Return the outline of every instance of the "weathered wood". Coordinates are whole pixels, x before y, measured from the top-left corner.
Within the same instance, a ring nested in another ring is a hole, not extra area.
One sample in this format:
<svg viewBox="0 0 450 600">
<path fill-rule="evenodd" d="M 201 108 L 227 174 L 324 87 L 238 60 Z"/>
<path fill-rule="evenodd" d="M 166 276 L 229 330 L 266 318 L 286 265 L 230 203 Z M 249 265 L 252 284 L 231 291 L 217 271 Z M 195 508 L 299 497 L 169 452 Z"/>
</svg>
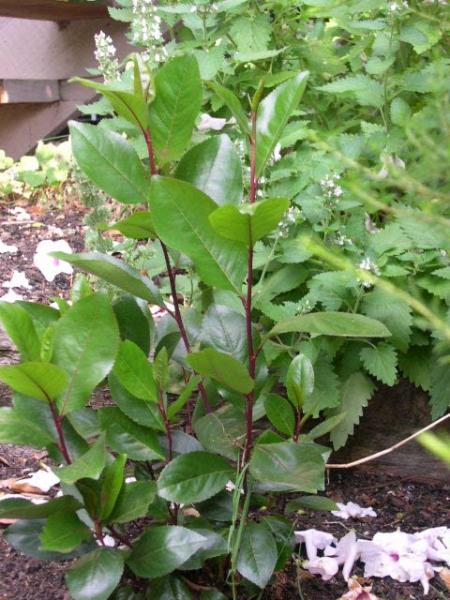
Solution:
<svg viewBox="0 0 450 600">
<path fill-rule="evenodd" d="M 392 388 L 381 386 L 371 401 L 348 444 L 333 457 L 332 463 L 344 463 L 359 459 L 391 446 L 425 426 L 431 421 L 428 398 L 426 394 L 405 381 Z M 450 482 L 450 471 L 446 466 L 427 451 L 418 442 L 414 441 L 390 454 L 354 468 L 362 472 L 392 476 L 413 481 L 441 484 Z M 444 425 L 443 429 L 449 429 Z"/>
<path fill-rule="evenodd" d="M 59 86 L 59 82 L 55 80 L 27 80 L 12 79 L 3 81 L 0 86 L 0 104 L 31 103 L 46 103 L 58 101 L 60 99 Z"/>
<path fill-rule="evenodd" d="M 96 2 L 85 2 L 79 3 L 67 2 L 59 0 L 0 0 L 0 16 L 42 20 L 60 21 L 90 19 L 100 19 L 108 16 L 107 5 Z"/>
</svg>

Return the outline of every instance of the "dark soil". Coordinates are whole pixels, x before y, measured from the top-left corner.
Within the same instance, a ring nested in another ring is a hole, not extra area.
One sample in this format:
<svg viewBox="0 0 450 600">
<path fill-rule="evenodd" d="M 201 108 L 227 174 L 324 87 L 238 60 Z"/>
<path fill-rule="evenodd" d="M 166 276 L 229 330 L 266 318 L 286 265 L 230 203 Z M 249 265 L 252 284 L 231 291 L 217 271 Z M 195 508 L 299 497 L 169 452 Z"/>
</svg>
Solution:
<svg viewBox="0 0 450 600">
<path fill-rule="evenodd" d="M 411 533 L 430 527 L 450 524 L 450 479 L 448 485 L 436 486 L 413 483 L 406 479 L 390 477 L 388 471 L 381 477 L 362 472 L 341 471 L 331 473 L 326 495 L 337 501 L 355 501 L 364 506 L 371 506 L 379 513 L 377 518 L 360 521 L 344 521 L 326 513 L 306 512 L 299 516 L 294 516 L 296 529 L 316 528 L 328 531 L 340 538 L 353 528 L 361 538 L 370 538 L 378 531 L 391 531 L 398 528 Z M 9 207 L 0 205 L 1 238 L 4 243 L 16 245 L 19 249 L 18 254 L 0 254 L 0 284 L 10 278 L 14 269 L 25 271 L 33 290 L 15 290 L 29 300 L 46 301 L 53 296 L 68 297 L 72 278 L 60 274 L 51 285 L 33 266 L 33 255 L 38 242 L 43 239 L 66 239 L 75 252 L 83 248 L 83 211 L 79 209 L 67 211 L 51 210 L 44 212 L 27 209 L 32 215 L 32 221 L 16 221 L 8 211 Z M 0 525 L 0 600 L 70 600 L 64 582 L 65 563 L 38 561 L 17 553 L 2 540 L 1 531 L 5 526 Z M 302 597 L 306 600 L 335 600 L 348 589 L 341 575 L 326 583 L 296 568 L 293 561 L 288 568 L 274 577 L 274 583 L 263 595 L 264 600 L 294 600 Z M 6 444 L 0 446 L 0 480 L 24 475 L 39 468 L 39 463 L 45 459 L 45 453 L 30 449 Z M 373 593 L 386 600 L 420 599 L 425 597 L 420 584 L 400 583 L 385 579 L 378 579 L 368 583 L 373 584 Z M 432 581 L 432 587 L 427 599 L 432 600 L 449 599 L 450 595 L 437 575 Z M 6 388 L 0 386 L 0 406 L 9 404 L 10 398 Z M 58 235 L 52 227 L 63 229 L 64 235 Z M 190 577 L 195 581 L 195 573 L 189 573 Z"/>
</svg>

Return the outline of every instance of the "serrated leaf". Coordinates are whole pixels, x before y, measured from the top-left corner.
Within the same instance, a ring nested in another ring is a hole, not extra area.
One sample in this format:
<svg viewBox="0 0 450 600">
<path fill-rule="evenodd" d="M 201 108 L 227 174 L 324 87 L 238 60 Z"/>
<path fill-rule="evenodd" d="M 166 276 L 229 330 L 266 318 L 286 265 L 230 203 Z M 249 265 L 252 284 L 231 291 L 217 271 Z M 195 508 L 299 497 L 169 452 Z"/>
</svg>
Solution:
<svg viewBox="0 0 450 600">
<path fill-rule="evenodd" d="M 389 341 L 394 347 L 403 352 L 407 350 L 411 334 L 412 319 L 411 310 L 408 304 L 396 298 L 392 295 L 379 289 L 375 289 L 364 296 L 361 305 L 361 309 L 364 314 L 383 323 L 392 334 Z"/>
<path fill-rule="evenodd" d="M 69 512 L 75 511 L 83 506 L 73 496 L 61 496 L 40 504 L 36 504 L 24 498 L 9 498 L 0 501 L 0 518 L 21 519 L 38 519 L 45 518 L 54 513 L 66 511 Z"/>
<path fill-rule="evenodd" d="M 220 288 L 230 290 L 240 294 L 246 270 L 246 255 L 245 246 L 224 239 L 217 234 L 209 223 L 209 216 L 218 206 L 207 196 L 188 183 L 165 177 L 153 177 L 150 202 L 155 226 L 159 236 L 168 246 L 186 254 L 194 262 L 199 276 L 206 284 Z"/>
<path fill-rule="evenodd" d="M 153 227 L 151 213 L 147 211 L 139 211 L 108 227 L 109 230 L 114 230 L 118 231 L 128 238 L 140 240 L 150 239 L 156 237 L 156 234 Z"/>
<path fill-rule="evenodd" d="M 434 420 L 442 416 L 450 406 L 450 369 L 448 364 L 439 364 L 439 362 L 435 362 L 431 372 L 431 387 L 430 391 L 431 397 L 432 419 Z"/>
<path fill-rule="evenodd" d="M 381 343 L 374 347 L 369 347 L 361 349 L 360 356 L 363 364 L 369 373 L 385 384 L 393 386 L 397 378 L 397 354 L 395 348 L 388 344 Z"/>
<path fill-rule="evenodd" d="M 268 47 L 271 35 L 272 28 L 267 16 L 260 12 L 259 14 L 247 16 L 240 16 L 233 21 L 230 30 L 230 34 L 237 46 L 238 52 L 252 52 L 265 51 Z"/>
<path fill-rule="evenodd" d="M 425 391 L 429 391 L 431 386 L 431 376 L 432 364 L 434 360 L 430 346 L 420 347 L 414 346 L 408 349 L 407 354 L 399 354 L 399 366 L 403 376 L 407 377 L 414 385 L 421 388 Z"/>
<path fill-rule="evenodd" d="M 310 395 L 306 397 L 303 407 L 304 412 L 311 415 L 316 418 L 322 410 L 335 407 L 339 404 L 339 393 L 340 383 L 332 365 L 331 361 L 324 356 L 320 356 L 314 365 L 315 385 Z"/>
<path fill-rule="evenodd" d="M 333 444 L 335 451 L 344 446 L 349 436 L 353 434 L 355 425 L 357 425 L 363 413 L 363 409 L 368 405 L 368 401 L 372 395 L 375 388 L 372 382 L 364 375 L 360 372 L 352 374 L 343 385 L 341 394 L 342 398 L 340 407 L 334 411 L 336 415 L 341 412 L 345 412 L 345 417 L 336 427 L 331 433 L 330 438 Z"/>
<path fill-rule="evenodd" d="M 366 75 L 359 74 L 344 77 L 322 86 L 318 87 L 319 90 L 331 93 L 354 93 L 359 103 L 363 106 L 372 106 L 380 109 L 384 103 L 384 93 L 382 84 Z"/>
<path fill-rule="evenodd" d="M 0 409 L 0 442 L 5 443 L 11 443 L 31 446 L 35 448 L 50 447 L 56 442 L 47 430 L 31 420 L 26 419 L 22 414 L 17 414 L 15 410 L 6 407 Z"/>
<path fill-rule="evenodd" d="M 306 400 L 313 392 L 315 379 L 313 366 L 308 357 L 303 354 L 298 354 L 291 362 L 288 369 L 286 377 L 286 386 L 290 402 L 297 408 L 301 408 Z"/>
<path fill-rule="evenodd" d="M 202 343 L 220 352 L 228 354 L 241 361 L 245 360 L 246 354 L 247 341 L 245 331 L 245 320 L 244 316 L 228 307 L 217 304 L 212 304 L 208 309 L 202 321 L 201 337 Z"/>
<path fill-rule="evenodd" d="M 137 519 L 143 517 L 147 514 L 148 508 L 153 501 L 156 495 L 156 483 L 152 481 L 136 481 L 124 485 L 121 491 L 109 520 L 114 523 L 126 523 Z"/>
<path fill-rule="evenodd" d="M 201 443 L 206 450 L 222 455 L 233 460 L 237 459 L 242 450 L 246 428 L 244 414 L 232 406 L 226 405 L 214 412 L 206 415 L 195 422 L 195 431 L 198 438 Z"/>
<path fill-rule="evenodd" d="M 250 132 L 249 120 L 239 100 L 232 91 L 215 82 L 210 82 L 209 86 L 229 109 L 236 120 L 243 134 L 246 135 Z"/>
</svg>

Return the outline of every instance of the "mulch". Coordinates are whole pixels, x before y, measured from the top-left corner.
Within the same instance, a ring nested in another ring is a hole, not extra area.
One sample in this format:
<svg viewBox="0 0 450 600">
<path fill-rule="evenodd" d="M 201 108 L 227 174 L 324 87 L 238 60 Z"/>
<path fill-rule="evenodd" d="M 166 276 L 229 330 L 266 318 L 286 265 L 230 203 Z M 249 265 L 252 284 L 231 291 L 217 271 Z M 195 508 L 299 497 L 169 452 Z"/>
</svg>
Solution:
<svg viewBox="0 0 450 600">
<path fill-rule="evenodd" d="M 364 506 L 371 506 L 379 513 L 377 518 L 360 521 L 344 521 L 326 513 L 308 511 L 291 517 L 296 520 L 296 529 L 316 528 L 330 532 L 340 538 L 353 528 L 360 538 L 370 538 L 378 531 L 392 531 L 398 528 L 411 533 L 430 527 L 450 524 L 450 484 L 437 486 L 416 483 L 397 477 L 391 478 L 388 471 L 382 476 L 361 472 L 331 472 L 326 494 L 336 501 L 354 501 Z M 16 254 L 0 254 L 0 296 L 2 282 L 9 280 L 14 269 L 25 272 L 33 290 L 15 290 L 29 300 L 45 302 L 52 296 L 68 297 L 71 284 L 71 276 L 59 275 L 50 285 L 33 266 L 33 255 L 38 242 L 44 239 L 66 239 L 74 251 L 83 250 L 83 210 L 78 207 L 62 210 L 43 210 L 37 207 L 26 208 L 32 216 L 31 221 L 16 221 L 9 211 L 12 206 L 0 205 L 0 224 L 1 238 L 4 243 L 16 245 L 20 251 Z M 17 553 L 2 539 L 0 526 L 0 600 L 70 600 L 64 581 L 64 572 L 67 567 L 64 563 L 38 561 Z M 340 574 L 328 583 L 303 571 L 292 562 L 285 571 L 274 576 L 274 584 L 261 597 L 267 600 L 287 600 L 301 598 L 305 600 L 335 600 L 348 589 Z M 0 479 L 16 478 L 37 470 L 44 456 L 41 451 L 0 443 Z M 372 580 L 373 593 L 386 600 L 420 599 L 425 597 L 420 584 L 399 583 L 388 579 Z M 431 581 L 432 587 L 427 599 L 432 600 L 450 599 L 450 594 L 440 579 L 436 577 Z M 0 406 L 7 406 L 10 402 L 9 391 L 0 385 Z M 55 227 L 62 230 L 64 235 L 55 234 Z M 193 581 L 196 575 L 189 573 Z"/>
</svg>

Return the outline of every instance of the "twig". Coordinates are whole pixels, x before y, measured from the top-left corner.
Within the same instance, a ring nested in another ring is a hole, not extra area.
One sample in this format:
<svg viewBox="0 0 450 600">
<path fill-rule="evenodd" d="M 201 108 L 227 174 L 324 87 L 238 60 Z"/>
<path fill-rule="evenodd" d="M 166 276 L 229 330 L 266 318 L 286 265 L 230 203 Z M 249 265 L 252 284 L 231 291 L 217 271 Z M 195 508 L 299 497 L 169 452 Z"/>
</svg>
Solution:
<svg viewBox="0 0 450 600">
<path fill-rule="evenodd" d="M 326 469 L 348 469 L 373 460 L 388 454 L 408 443 L 416 438 L 423 433 L 450 419 L 450 413 L 449 413 L 418 431 L 409 436 L 396 444 L 388 448 L 368 456 L 349 463 L 341 464 L 326 464 Z"/>
</svg>

